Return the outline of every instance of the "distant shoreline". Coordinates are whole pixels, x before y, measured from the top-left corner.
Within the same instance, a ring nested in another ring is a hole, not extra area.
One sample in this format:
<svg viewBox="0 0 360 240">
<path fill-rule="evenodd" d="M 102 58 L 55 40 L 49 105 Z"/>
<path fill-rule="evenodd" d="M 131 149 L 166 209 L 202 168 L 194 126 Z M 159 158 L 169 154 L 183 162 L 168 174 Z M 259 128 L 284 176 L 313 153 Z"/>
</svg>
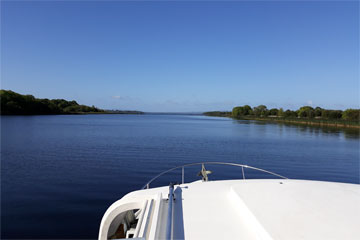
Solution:
<svg viewBox="0 0 360 240">
<path fill-rule="evenodd" d="M 134 115 L 139 114 L 145 114 L 145 113 L 141 111 L 129 110 L 104 110 L 104 112 L 98 113 L 94 113 L 97 114 L 136 114 Z"/>
<path fill-rule="evenodd" d="M 100 114 L 109 115 L 117 115 L 115 114 L 122 115 L 139 115 L 146 114 L 146 113 L 139 111 L 125 111 L 109 112 L 106 111 L 102 112 L 82 112 L 64 113 L 45 114 L 1 114 L 1 116 L 46 116 L 65 115 L 102 115 Z"/>
<path fill-rule="evenodd" d="M 88 106 L 79 104 L 75 101 L 70 101 L 62 99 L 42 99 L 36 98 L 31 95 L 25 95 L 14 92 L 10 90 L 4 90 L 0 89 L 1 109 L 1 115 L 23 115 L 21 116 L 30 115 L 66 115 L 89 114 L 145 114 L 141 111 L 129 110 L 105 110 L 98 108 L 94 106 Z"/>
<path fill-rule="evenodd" d="M 269 117 L 244 116 L 243 117 L 235 118 L 231 116 L 231 112 L 220 112 L 214 111 L 216 112 L 206 112 L 202 114 L 206 116 L 219 117 L 225 117 L 237 120 L 252 120 L 265 122 L 280 123 L 284 123 L 296 125 L 306 125 L 322 127 L 347 128 L 358 129 L 360 129 L 360 123 L 358 122 L 344 122 L 331 120 L 317 119 L 292 118 Z"/>
</svg>

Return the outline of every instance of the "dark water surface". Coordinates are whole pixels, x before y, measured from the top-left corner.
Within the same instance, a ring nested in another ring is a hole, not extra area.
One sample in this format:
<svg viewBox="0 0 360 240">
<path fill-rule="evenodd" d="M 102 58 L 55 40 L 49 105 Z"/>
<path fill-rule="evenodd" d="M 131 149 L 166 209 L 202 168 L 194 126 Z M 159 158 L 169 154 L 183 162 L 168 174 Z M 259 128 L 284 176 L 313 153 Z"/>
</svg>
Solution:
<svg viewBox="0 0 360 240">
<path fill-rule="evenodd" d="M 359 132 L 289 125 L 269 124 L 210 117 L 178 115 L 65 115 L 63 116 L 1 116 L 1 224 L 2 238 L 97 238 L 101 218 L 107 207 L 127 193 L 138 189 L 156 174 L 169 168 L 187 163 L 205 161 L 217 161 L 241 163 L 269 170 L 291 178 L 319 180 L 353 183 L 359 183 Z M 209 179 L 223 179 L 240 177 L 241 169 L 229 167 L 208 166 L 214 172 Z M 171 181 L 180 181 L 180 173 L 174 173 L 163 177 L 153 185 L 166 185 Z M 186 181 L 197 180 L 195 175 L 199 168 L 186 171 Z M 247 171 L 247 178 L 259 177 L 255 172 Z"/>
</svg>

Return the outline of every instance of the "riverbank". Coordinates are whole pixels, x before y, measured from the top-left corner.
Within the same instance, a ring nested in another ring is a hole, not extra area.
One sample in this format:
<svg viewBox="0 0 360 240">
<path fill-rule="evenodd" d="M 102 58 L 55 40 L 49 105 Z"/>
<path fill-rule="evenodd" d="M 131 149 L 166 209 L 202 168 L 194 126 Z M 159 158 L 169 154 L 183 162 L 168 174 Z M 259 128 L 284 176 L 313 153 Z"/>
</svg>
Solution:
<svg viewBox="0 0 360 240">
<path fill-rule="evenodd" d="M 360 122 L 344 121 L 340 120 L 336 121 L 337 120 L 321 119 L 317 119 L 295 118 L 284 118 L 275 116 L 269 117 L 244 116 L 239 118 L 233 118 L 231 112 L 225 112 L 216 111 L 212 112 L 206 112 L 202 114 L 207 116 L 222 117 L 227 117 L 240 120 L 252 120 L 268 122 L 277 123 L 284 123 L 302 125 L 318 126 L 323 127 L 346 128 L 360 129 Z"/>
<path fill-rule="evenodd" d="M 31 95 L 25 95 L 14 92 L 10 90 L 0 90 L 1 108 L 0 114 L 3 115 L 62 115 L 85 114 L 144 114 L 144 112 L 131 110 L 105 110 L 98 108 L 94 106 L 89 106 L 78 104 L 75 100 L 70 101 L 62 99 L 42 99 L 36 98 Z"/>
<path fill-rule="evenodd" d="M 280 118 L 262 117 L 247 117 L 241 119 L 246 120 L 252 120 L 263 121 L 281 123 L 297 124 L 315 126 L 319 126 L 341 128 L 351 128 L 360 129 L 360 124 L 355 122 L 339 121 L 328 120 L 322 119 L 312 119 L 292 118 L 288 119 L 284 118 Z"/>
</svg>

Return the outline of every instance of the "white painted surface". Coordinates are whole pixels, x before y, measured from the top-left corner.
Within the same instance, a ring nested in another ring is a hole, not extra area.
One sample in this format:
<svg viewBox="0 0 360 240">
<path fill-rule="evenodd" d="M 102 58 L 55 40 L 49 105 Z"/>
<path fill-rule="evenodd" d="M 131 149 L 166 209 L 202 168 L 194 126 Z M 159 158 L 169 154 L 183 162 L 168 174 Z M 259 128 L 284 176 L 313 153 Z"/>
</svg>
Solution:
<svg viewBox="0 0 360 240">
<path fill-rule="evenodd" d="M 229 180 L 227 181 L 201 182 L 201 181 L 175 186 L 174 220 L 173 235 L 174 239 L 274 239 L 280 240 L 297 239 L 307 240 L 332 239 L 356 240 L 360 239 L 360 185 L 328 182 L 297 180 Z M 136 201 L 138 206 L 145 201 L 153 199 L 155 205 L 154 212 L 149 220 L 150 233 L 146 239 L 162 239 L 165 225 L 167 202 L 168 187 L 157 188 L 132 192 L 112 205 L 103 217 L 101 228 L 105 229 L 107 224 L 111 223 L 110 217 L 114 217 L 123 204 L 127 205 Z M 99 240 L 106 234 L 100 229 Z M 156 202 L 161 200 L 161 204 Z M 152 227 L 157 227 L 155 231 Z"/>
<path fill-rule="evenodd" d="M 256 218 L 259 223 L 269 234 L 274 239 L 284 240 L 289 239 L 360 239 L 360 186 L 353 184 L 347 184 L 313 181 L 288 180 L 282 181 L 258 181 L 253 181 L 249 184 L 237 184 L 232 187 L 232 191 L 244 202 L 249 210 Z"/>
</svg>

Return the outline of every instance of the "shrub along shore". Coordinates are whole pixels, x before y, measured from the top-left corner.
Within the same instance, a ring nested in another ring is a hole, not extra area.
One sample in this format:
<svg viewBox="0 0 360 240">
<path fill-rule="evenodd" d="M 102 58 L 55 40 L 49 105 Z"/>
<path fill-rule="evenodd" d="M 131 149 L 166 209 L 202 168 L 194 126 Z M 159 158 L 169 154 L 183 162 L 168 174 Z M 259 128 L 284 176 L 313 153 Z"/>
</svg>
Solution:
<svg viewBox="0 0 360 240">
<path fill-rule="evenodd" d="M 230 117 L 236 119 L 265 121 L 286 123 L 311 125 L 322 126 L 337 127 L 356 128 L 360 128 L 360 109 L 333 110 L 325 109 L 318 107 L 314 108 L 310 106 L 304 106 L 295 111 L 289 109 L 285 111 L 281 108 L 279 109 L 275 108 L 269 109 L 264 105 L 260 105 L 256 107 L 252 108 L 248 105 L 234 107 L 232 111 L 218 111 L 206 112 L 203 114 L 209 116 Z"/>
</svg>

